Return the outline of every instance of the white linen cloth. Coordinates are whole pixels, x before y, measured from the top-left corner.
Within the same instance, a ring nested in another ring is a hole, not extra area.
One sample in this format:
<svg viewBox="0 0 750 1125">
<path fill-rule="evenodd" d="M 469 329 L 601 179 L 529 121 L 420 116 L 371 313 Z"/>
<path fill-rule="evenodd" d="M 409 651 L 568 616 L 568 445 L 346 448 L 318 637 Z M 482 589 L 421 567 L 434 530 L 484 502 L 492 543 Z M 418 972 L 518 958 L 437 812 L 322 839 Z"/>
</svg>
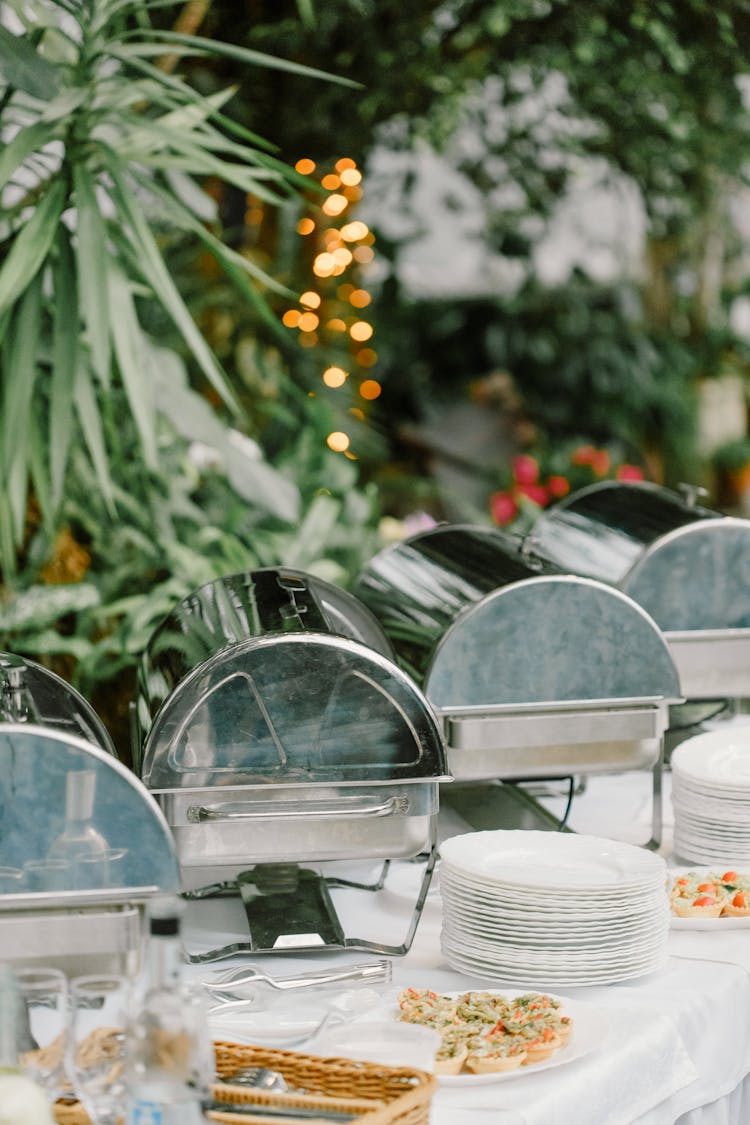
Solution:
<svg viewBox="0 0 750 1125">
<path fill-rule="evenodd" d="M 476 1087 L 441 1087 L 434 1098 L 430 1125 L 674 1125 L 744 1125 L 750 1116 L 750 932 L 736 930 L 722 934 L 683 930 L 669 935 L 669 964 L 660 972 L 624 984 L 559 990 L 606 1012 L 609 1028 L 600 1048 L 565 1065 Z M 641 843 L 648 839 L 651 819 L 651 774 L 639 773 L 590 778 L 585 793 L 574 799 L 570 826 L 579 831 Z M 411 951 L 406 956 L 393 959 L 394 986 L 431 987 L 438 991 L 494 987 L 485 981 L 451 970 L 439 950 L 441 911 L 438 879 L 427 900 Z M 185 939 L 189 949 L 205 949 L 248 936 L 242 906 L 235 900 L 215 900 L 189 904 Z M 360 894 L 355 929 L 362 936 L 376 933 L 385 916 L 403 933 L 414 903 L 402 891 L 418 874 L 410 864 L 396 864 L 392 870 L 399 892 L 380 891 L 363 909 Z M 278 975 L 364 960 L 367 954 L 355 951 L 293 957 L 266 956 L 257 960 L 267 972 Z M 669 860 L 671 811 L 667 776 L 664 805 L 665 835 L 661 851 Z M 207 977 L 214 968 L 246 963 L 253 958 L 190 968 L 192 976 Z M 462 830 L 452 821 L 443 836 Z M 296 1049 L 314 1054 L 314 1042 Z M 562 797 L 547 802 L 557 813 Z M 221 1035 L 221 1024 L 213 1024 L 214 1034 Z"/>
</svg>

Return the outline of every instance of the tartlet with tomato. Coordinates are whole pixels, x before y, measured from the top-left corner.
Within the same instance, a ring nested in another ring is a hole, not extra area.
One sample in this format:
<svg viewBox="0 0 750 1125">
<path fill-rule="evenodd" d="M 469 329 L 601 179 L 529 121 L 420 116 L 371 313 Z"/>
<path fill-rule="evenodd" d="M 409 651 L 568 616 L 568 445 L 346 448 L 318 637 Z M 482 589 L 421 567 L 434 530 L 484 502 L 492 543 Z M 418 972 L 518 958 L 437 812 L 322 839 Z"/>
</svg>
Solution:
<svg viewBox="0 0 750 1125">
<path fill-rule="evenodd" d="M 729 870 L 721 874 L 691 871 L 674 879 L 670 893 L 670 902 L 672 913 L 681 918 L 710 918 L 750 916 L 750 875 Z"/>
</svg>

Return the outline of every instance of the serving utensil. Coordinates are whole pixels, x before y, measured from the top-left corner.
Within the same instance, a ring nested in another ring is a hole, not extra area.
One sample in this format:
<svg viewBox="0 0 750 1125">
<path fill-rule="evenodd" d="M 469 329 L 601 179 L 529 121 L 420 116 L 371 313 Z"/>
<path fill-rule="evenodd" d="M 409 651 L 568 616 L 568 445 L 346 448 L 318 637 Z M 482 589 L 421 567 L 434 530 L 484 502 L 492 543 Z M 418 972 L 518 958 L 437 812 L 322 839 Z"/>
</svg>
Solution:
<svg viewBox="0 0 750 1125">
<path fill-rule="evenodd" d="M 218 1001 L 228 1003 L 242 1002 L 248 1007 L 260 1003 L 264 994 L 302 990 L 320 990 L 341 984 L 363 983 L 370 985 L 391 983 L 392 975 L 392 962 L 387 959 L 379 959 L 372 962 L 359 963 L 334 969 L 311 971 L 284 977 L 273 977 L 255 966 L 238 967 L 223 972 L 213 981 L 202 982 L 204 988 Z"/>
</svg>

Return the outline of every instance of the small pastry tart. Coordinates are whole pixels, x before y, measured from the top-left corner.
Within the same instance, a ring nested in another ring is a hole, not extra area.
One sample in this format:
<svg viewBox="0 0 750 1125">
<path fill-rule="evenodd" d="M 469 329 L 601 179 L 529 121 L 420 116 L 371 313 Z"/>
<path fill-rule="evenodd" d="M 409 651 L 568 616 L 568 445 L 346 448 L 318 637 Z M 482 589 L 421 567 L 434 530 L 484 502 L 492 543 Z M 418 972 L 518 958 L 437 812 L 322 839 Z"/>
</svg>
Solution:
<svg viewBox="0 0 750 1125">
<path fill-rule="evenodd" d="M 460 1044 L 444 1043 L 438 1051 L 435 1057 L 434 1070 L 435 1074 L 450 1075 L 455 1075 L 460 1073 L 469 1056 L 469 1049 L 466 1043 Z"/>
<path fill-rule="evenodd" d="M 522 1045 L 515 1044 L 505 1046 L 501 1045 L 485 1050 L 480 1053 L 470 1053 L 465 1064 L 466 1068 L 475 1074 L 487 1074 L 508 1071 L 518 1068 L 527 1061 L 527 1052 Z"/>
<path fill-rule="evenodd" d="M 729 902 L 725 902 L 722 912 L 723 916 L 736 917 L 750 916 L 750 892 L 738 891 Z"/>
<path fill-rule="evenodd" d="M 687 918 L 693 917 L 717 918 L 722 914 L 723 903 L 712 895 L 703 894 L 693 899 L 674 899 L 672 903 L 672 911 L 679 917 Z"/>
</svg>

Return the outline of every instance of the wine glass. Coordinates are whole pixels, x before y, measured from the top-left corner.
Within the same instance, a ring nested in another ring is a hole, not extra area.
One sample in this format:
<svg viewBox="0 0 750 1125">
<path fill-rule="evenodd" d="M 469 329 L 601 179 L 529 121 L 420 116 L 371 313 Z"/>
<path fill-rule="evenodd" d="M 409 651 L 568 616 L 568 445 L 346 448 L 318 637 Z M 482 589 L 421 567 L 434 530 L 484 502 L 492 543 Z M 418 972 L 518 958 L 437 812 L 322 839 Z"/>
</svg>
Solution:
<svg viewBox="0 0 750 1125">
<path fill-rule="evenodd" d="M 19 1065 L 45 1092 L 53 1103 L 63 1091 L 65 1083 L 65 1054 L 68 1024 L 68 1005 L 67 980 L 62 972 L 53 968 L 42 967 L 38 968 L 20 968 L 15 970 L 19 993 L 21 1023 L 18 1043 Z"/>
<path fill-rule="evenodd" d="M 126 1091 L 124 1060 L 126 1030 L 131 1006 L 132 984 L 127 978 L 112 973 L 75 977 L 70 983 L 70 1007 L 71 1017 L 67 1056 L 68 1077 L 77 1096 L 95 1125 L 116 1125 L 122 1115 Z"/>
</svg>

